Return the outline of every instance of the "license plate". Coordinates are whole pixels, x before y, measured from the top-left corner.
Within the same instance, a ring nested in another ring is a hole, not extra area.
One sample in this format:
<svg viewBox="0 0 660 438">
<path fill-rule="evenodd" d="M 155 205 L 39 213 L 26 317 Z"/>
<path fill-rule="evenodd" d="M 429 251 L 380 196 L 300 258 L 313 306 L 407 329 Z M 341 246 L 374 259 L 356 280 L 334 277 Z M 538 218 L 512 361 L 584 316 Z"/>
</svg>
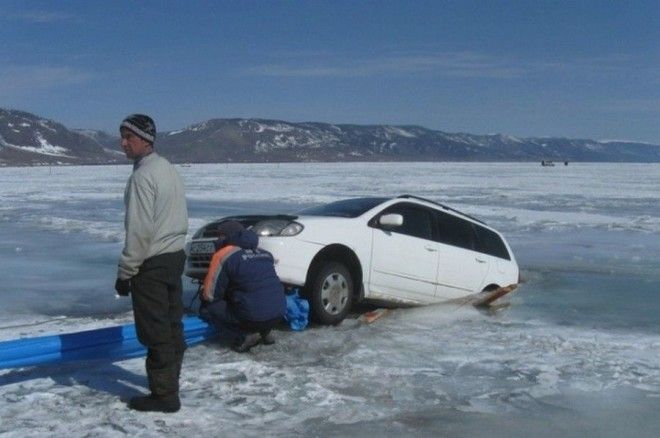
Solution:
<svg viewBox="0 0 660 438">
<path fill-rule="evenodd" d="M 190 252 L 192 254 L 211 254 L 215 252 L 215 246 L 214 242 L 210 241 L 203 242 L 192 242 Z"/>
</svg>

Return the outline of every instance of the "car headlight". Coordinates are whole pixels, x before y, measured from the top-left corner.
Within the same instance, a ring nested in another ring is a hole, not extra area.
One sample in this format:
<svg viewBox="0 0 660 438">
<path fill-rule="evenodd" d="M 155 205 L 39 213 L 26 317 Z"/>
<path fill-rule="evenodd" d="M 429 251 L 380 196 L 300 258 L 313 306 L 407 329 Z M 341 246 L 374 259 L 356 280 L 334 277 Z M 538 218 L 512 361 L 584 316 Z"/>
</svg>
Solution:
<svg viewBox="0 0 660 438">
<path fill-rule="evenodd" d="M 276 219 L 269 220 L 260 221 L 251 228 L 258 236 L 294 236 L 300 233 L 304 229 L 303 225 L 295 221 Z"/>
</svg>

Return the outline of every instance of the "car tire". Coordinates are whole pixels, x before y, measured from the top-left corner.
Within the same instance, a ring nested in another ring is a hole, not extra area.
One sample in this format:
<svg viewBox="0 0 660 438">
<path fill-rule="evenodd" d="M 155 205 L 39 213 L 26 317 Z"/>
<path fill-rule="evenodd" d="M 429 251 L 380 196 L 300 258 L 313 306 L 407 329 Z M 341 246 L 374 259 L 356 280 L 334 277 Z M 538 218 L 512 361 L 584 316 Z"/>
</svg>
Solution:
<svg viewBox="0 0 660 438">
<path fill-rule="evenodd" d="M 320 324 L 331 325 L 340 323 L 346 316 L 350 310 L 352 305 L 354 293 L 354 286 L 352 276 L 349 270 L 341 263 L 332 261 L 323 263 L 314 276 L 311 283 L 311 287 L 308 291 L 308 296 L 311 302 L 311 310 L 313 319 Z"/>
</svg>

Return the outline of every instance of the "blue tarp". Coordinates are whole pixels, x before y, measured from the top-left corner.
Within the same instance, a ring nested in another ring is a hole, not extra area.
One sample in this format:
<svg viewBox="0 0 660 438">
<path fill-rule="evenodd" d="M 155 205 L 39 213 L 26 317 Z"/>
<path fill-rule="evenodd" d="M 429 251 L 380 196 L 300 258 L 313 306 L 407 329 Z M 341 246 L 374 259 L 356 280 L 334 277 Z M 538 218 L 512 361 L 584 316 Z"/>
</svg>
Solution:
<svg viewBox="0 0 660 438">
<path fill-rule="evenodd" d="M 285 320 L 289 323 L 290 328 L 296 331 L 300 331 L 305 329 L 309 322 L 309 304 L 307 300 L 301 297 L 300 297 L 298 289 L 293 289 L 290 293 L 286 295 L 287 307 L 285 316 Z"/>
<path fill-rule="evenodd" d="M 145 348 L 138 342 L 134 323 L 124 325 L 104 328 L 59 335 L 36 337 L 0 342 L 0 369 L 21 367 L 86 360 L 106 360 L 113 361 L 142 356 L 146 354 Z M 215 336 L 217 332 L 212 326 L 197 317 L 185 317 L 183 321 L 185 338 L 188 345 L 193 345 Z"/>
</svg>

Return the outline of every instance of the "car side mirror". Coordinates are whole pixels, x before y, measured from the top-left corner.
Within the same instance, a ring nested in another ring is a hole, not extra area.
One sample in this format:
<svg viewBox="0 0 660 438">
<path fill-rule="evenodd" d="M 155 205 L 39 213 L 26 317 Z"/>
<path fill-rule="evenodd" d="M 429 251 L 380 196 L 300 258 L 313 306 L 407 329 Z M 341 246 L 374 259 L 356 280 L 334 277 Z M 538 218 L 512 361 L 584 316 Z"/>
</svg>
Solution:
<svg viewBox="0 0 660 438">
<path fill-rule="evenodd" d="M 388 227 L 397 227 L 403 225 L 403 216 L 400 214 L 386 214 L 382 216 L 381 215 L 378 222 L 381 226 Z"/>
</svg>

